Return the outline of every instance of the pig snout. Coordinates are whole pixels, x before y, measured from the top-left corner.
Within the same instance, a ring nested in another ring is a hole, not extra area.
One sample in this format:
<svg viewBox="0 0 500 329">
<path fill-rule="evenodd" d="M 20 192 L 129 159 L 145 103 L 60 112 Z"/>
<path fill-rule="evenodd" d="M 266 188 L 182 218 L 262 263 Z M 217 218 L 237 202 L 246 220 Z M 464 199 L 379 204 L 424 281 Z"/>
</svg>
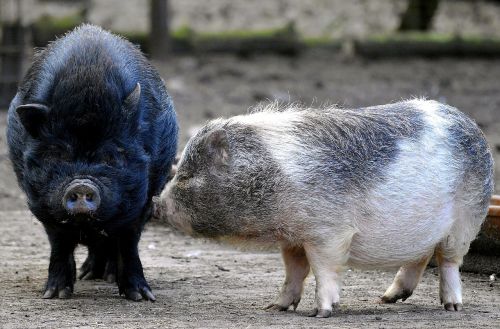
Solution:
<svg viewBox="0 0 500 329">
<path fill-rule="evenodd" d="M 185 213 L 185 211 L 177 205 L 171 196 L 171 182 L 162 193 L 160 197 L 156 199 L 155 203 L 155 207 L 154 211 L 155 217 L 167 221 L 167 223 L 177 230 L 187 234 L 193 234 L 193 230 L 191 224 L 191 219 L 189 215 Z"/>
<path fill-rule="evenodd" d="M 64 193 L 62 202 L 64 207 L 68 213 L 73 214 L 89 215 L 94 212 L 99 208 L 101 199 L 97 186 L 91 181 L 87 179 L 74 179 L 67 187 Z"/>
</svg>

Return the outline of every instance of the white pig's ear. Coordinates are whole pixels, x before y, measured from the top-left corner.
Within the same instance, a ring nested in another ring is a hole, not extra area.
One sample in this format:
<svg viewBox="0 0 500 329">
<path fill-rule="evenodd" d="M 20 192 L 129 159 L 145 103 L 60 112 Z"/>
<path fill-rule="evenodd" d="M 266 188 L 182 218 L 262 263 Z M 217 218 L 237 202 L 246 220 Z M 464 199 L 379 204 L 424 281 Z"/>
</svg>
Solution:
<svg viewBox="0 0 500 329">
<path fill-rule="evenodd" d="M 207 138 L 207 145 L 209 153 L 216 165 L 227 165 L 229 162 L 230 153 L 229 155 L 229 143 L 227 133 L 224 129 L 218 129 L 211 132 Z"/>
<path fill-rule="evenodd" d="M 140 83 L 137 83 L 133 91 L 128 95 L 124 101 L 123 106 L 127 116 L 132 117 L 133 117 L 134 113 L 138 113 L 137 108 L 138 107 L 141 94 L 141 87 Z"/>
<path fill-rule="evenodd" d="M 49 111 L 49 109 L 46 105 L 36 103 L 21 105 L 16 108 L 16 112 L 21 122 L 27 131 L 32 137 L 37 138 L 39 135 L 42 125 L 46 122 Z"/>
</svg>

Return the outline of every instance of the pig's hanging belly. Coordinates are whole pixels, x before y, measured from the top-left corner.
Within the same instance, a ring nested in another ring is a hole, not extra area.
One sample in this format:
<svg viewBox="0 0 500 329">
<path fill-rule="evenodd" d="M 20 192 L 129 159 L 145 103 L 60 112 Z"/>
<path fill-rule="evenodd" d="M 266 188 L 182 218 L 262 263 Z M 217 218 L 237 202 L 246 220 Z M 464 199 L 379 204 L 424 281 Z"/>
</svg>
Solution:
<svg viewBox="0 0 500 329">
<path fill-rule="evenodd" d="M 388 268 L 397 267 L 413 261 L 417 261 L 431 254 L 438 243 L 447 237 L 453 224 L 460 216 L 461 209 L 456 200 L 462 196 L 462 169 L 459 164 L 453 163 L 453 154 L 447 147 L 439 142 L 443 136 L 436 136 L 436 132 L 429 128 L 420 141 L 404 142 L 400 144 L 400 153 L 396 161 L 389 166 L 382 180 L 369 190 L 364 201 L 360 206 L 360 210 L 352 221 L 358 232 L 353 238 L 350 250 L 349 265 L 365 268 Z"/>
<path fill-rule="evenodd" d="M 395 209 L 389 209 L 385 214 L 379 213 L 377 217 L 365 218 L 364 228 L 358 227 L 358 232 L 353 237 L 348 261 L 350 265 L 362 268 L 394 268 L 411 262 L 418 261 L 432 254 L 437 245 L 446 238 L 453 223 L 453 204 L 448 201 L 439 207 L 416 207 L 411 210 L 407 209 L 402 212 Z"/>
</svg>

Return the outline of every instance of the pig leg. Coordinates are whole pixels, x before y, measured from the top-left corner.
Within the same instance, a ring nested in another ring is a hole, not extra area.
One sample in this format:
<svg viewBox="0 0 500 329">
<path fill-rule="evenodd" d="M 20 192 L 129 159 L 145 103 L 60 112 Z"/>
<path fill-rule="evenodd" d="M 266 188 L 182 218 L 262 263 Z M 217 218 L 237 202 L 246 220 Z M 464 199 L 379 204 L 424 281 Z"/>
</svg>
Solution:
<svg viewBox="0 0 500 329">
<path fill-rule="evenodd" d="M 61 233 L 46 227 L 51 247 L 50 264 L 49 262 L 48 278 L 43 296 L 44 299 L 47 299 L 57 297 L 62 299 L 69 298 L 73 291 L 74 283 L 76 279 L 76 266 L 73 253 L 78 240 L 73 236 Z"/>
<path fill-rule="evenodd" d="M 394 303 L 401 298 L 403 302 L 412 295 L 413 291 L 416 287 L 420 281 L 426 267 L 429 261 L 431 256 L 428 256 L 419 261 L 415 263 L 408 264 L 403 266 L 399 269 L 393 282 L 380 299 L 380 303 Z"/>
<path fill-rule="evenodd" d="M 92 280 L 102 278 L 107 259 L 107 251 L 101 249 L 100 246 L 88 245 L 88 255 L 81 267 L 80 272 L 78 279 L 83 280 Z"/>
<path fill-rule="evenodd" d="M 147 282 L 144 277 L 142 265 L 138 253 L 138 244 L 140 237 L 140 232 L 134 231 L 121 232 L 122 233 L 118 240 L 118 247 L 119 251 L 118 258 L 118 277 L 119 293 L 124 294 L 126 298 L 135 301 L 139 301 L 143 298 L 147 300 L 154 301 L 156 300 Z"/>
<path fill-rule="evenodd" d="M 103 276 L 103 279 L 109 283 L 113 283 L 117 281 L 116 279 L 117 277 L 117 264 L 118 254 L 117 245 L 117 241 L 113 240 L 108 244 L 109 249 L 107 262 L 105 268 Z"/>
<path fill-rule="evenodd" d="M 315 299 L 317 307 L 310 315 L 323 318 L 331 316 L 333 308 L 337 308 L 339 306 L 342 276 L 347 258 L 347 248 L 340 248 L 324 246 L 304 246 L 310 265 L 316 281 L 316 286 Z M 342 242 L 338 244 L 334 243 L 339 246 L 345 244 Z"/>
<path fill-rule="evenodd" d="M 459 267 L 461 263 L 461 259 L 458 261 L 452 258 L 446 258 L 441 252 L 437 251 L 436 254 L 436 258 L 439 270 L 440 286 L 440 300 L 442 305 L 443 303 L 446 311 L 459 311 L 463 309 L 462 300 L 462 292 L 461 279 L 459 271 Z"/>
<path fill-rule="evenodd" d="M 308 274 L 309 274 L 310 268 L 304 249 L 301 247 L 282 246 L 282 255 L 286 270 L 286 274 L 285 281 L 278 298 L 275 302 L 265 308 L 269 310 L 273 310 L 286 311 L 292 304 L 295 311 L 300 301 L 303 289 L 303 283 Z"/>
<path fill-rule="evenodd" d="M 79 278 L 81 280 L 86 280 L 103 279 L 110 283 L 116 282 L 116 268 L 117 250 L 116 243 L 117 245 L 116 239 L 106 238 L 99 240 L 95 243 L 88 246 L 88 254 L 87 258 L 81 267 Z"/>
</svg>

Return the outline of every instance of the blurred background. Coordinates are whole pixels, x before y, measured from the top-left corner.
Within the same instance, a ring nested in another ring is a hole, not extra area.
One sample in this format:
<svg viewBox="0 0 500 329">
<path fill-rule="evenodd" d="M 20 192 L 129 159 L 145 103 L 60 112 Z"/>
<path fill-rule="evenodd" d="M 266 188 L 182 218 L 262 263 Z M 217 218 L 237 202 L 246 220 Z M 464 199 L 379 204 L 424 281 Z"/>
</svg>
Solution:
<svg viewBox="0 0 500 329">
<path fill-rule="evenodd" d="M 259 1 L 237 0 L 106 0 L 0 0 L 0 208 L 7 210 L 25 208 L 25 201 L 18 188 L 8 160 L 5 138 L 6 111 L 19 82 L 30 62 L 35 48 L 44 47 L 47 43 L 83 22 L 96 24 L 126 37 L 139 46 L 151 59 L 160 72 L 174 100 L 181 127 L 180 149 L 199 125 L 212 118 L 244 113 L 256 103 L 277 100 L 315 106 L 334 103 L 348 108 L 387 103 L 418 96 L 430 98 L 453 105 L 472 116 L 483 129 L 495 154 L 496 162 L 500 160 L 500 1 L 458 0 L 307 0 L 277 0 Z"/>
</svg>

